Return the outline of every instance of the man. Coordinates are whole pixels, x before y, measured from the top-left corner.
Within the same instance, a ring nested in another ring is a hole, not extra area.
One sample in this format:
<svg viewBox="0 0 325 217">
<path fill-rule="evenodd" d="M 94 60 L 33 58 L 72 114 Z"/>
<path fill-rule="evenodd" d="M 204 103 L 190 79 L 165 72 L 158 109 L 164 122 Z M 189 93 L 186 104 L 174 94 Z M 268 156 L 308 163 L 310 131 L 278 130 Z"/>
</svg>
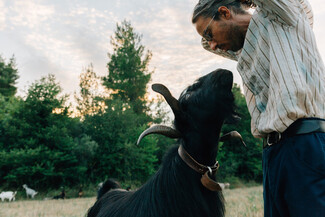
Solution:
<svg viewBox="0 0 325 217">
<path fill-rule="evenodd" d="M 245 96 L 251 117 L 251 127 L 252 133 L 255 137 L 264 138 L 263 162 L 264 214 L 268 217 L 301 217 L 325 217 L 325 85 L 325 70 L 323 62 L 317 48 L 313 30 L 313 15 L 308 0 L 256 0 L 252 1 L 238 0 L 200 0 L 194 9 L 192 21 L 197 31 L 202 37 L 202 43 L 204 48 L 216 54 L 238 61 L 237 68 L 242 78 Z M 256 6 L 254 13 L 249 13 L 246 9 L 252 6 Z"/>
</svg>

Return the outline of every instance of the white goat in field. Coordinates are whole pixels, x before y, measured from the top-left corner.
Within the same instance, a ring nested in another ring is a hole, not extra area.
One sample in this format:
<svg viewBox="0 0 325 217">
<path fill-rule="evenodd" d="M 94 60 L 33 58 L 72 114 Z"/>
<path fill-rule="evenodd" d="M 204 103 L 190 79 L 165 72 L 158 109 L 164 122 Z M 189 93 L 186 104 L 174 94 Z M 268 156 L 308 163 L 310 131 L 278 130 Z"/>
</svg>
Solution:
<svg viewBox="0 0 325 217">
<path fill-rule="evenodd" d="M 221 189 L 225 189 L 230 187 L 230 183 L 217 183 L 220 185 Z"/>
<path fill-rule="evenodd" d="M 9 191 L 5 192 L 1 192 L 0 197 L 3 202 L 6 198 L 7 199 L 10 201 L 15 201 L 15 196 L 17 192 L 18 191 L 12 192 L 14 191 Z"/>
<path fill-rule="evenodd" d="M 27 199 L 29 195 L 31 198 L 35 198 L 33 197 L 39 192 L 37 192 L 34 190 L 30 188 L 25 184 L 24 183 L 23 187 L 26 191 L 26 192 Z"/>
</svg>

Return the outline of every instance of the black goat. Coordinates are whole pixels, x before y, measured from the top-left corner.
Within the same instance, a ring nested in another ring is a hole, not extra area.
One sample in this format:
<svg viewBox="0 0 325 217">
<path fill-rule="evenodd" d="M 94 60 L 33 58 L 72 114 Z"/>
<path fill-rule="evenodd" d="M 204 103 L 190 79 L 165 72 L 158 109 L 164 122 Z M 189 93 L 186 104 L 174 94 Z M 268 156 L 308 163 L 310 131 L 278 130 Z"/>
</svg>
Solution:
<svg viewBox="0 0 325 217">
<path fill-rule="evenodd" d="M 175 116 L 174 124 L 176 129 L 160 125 L 152 127 L 143 132 L 139 138 L 138 143 L 145 136 L 153 133 L 160 134 L 173 138 L 179 138 L 180 145 L 172 148 L 168 152 L 165 156 L 161 167 L 149 181 L 136 191 L 110 191 L 103 195 L 90 209 L 88 213 L 89 217 L 170 217 L 223 217 L 225 212 L 224 201 L 220 186 L 215 181 L 215 174 L 219 166 L 216 160 L 218 148 L 219 135 L 223 124 L 226 119 L 230 120 L 235 117 L 234 106 L 234 98 L 232 92 L 233 75 L 229 70 L 218 69 L 198 79 L 196 83 L 190 86 L 183 92 L 178 100 L 174 98 L 166 87 L 160 84 L 155 84 L 151 87 L 158 93 L 162 94 L 172 109 Z M 238 134 L 230 134 L 223 139 L 234 136 L 238 136 Z"/>
<path fill-rule="evenodd" d="M 97 193 L 97 200 L 101 198 L 104 194 L 110 190 L 115 189 L 121 189 L 120 183 L 113 179 L 108 179 L 108 180 L 104 182 L 100 188 Z"/>
<path fill-rule="evenodd" d="M 59 195 L 53 196 L 52 200 L 53 199 L 58 199 L 56 200 L 61 199 L 65 199 L 66 194 L 64 189 L 62 189 L 61 193 Z"/>
</svg>

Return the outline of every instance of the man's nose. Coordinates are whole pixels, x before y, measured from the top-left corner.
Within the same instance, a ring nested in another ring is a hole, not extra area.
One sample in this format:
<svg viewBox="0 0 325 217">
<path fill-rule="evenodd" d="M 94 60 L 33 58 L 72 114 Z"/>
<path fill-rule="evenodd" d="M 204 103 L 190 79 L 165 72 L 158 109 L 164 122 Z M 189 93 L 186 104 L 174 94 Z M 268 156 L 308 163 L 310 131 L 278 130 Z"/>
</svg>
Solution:
<svg viewBox="0 0 325 217">
<path fill-rule="evenodd" d="M 216 50 L 217 46 L 217 43 L 212 40 L 213 41 L 209 41 L 208 43 L 210 47 L 212 50 Z"/>
</svg>

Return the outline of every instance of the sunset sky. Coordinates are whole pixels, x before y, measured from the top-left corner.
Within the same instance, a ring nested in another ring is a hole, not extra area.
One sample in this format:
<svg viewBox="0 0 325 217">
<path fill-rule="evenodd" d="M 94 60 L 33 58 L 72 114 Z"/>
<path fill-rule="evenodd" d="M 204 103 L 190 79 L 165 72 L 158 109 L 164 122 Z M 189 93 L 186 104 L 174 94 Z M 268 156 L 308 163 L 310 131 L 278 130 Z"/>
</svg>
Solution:
<svg viewBox="0 0 325 217">
<path fill-rule="evenodd" d="M 235 82 L 241 84 L 241 79 L 236 69 L 236 62 L 228 60 L 206 52 L 200 45 L 200 38 L 191 22 L 192 11 L 198 0 L 78 0 L 0 0 L 0 55 L 7 60 L 14 54 L 20 77 L 18 81 L 19 94 L 23 95 L 28 86 L 36 80 L 50 73 L 54 74 L 66 93 L 73 95 L 73 91 L 78 91 L 79 75 L 85 67 L 92 63 L 97 74 L 102 76 L 107 74 L 106 65 L 108 61 L 107 53 L 111 51 L 110 38 L 114 33 L 117 23 L 121 23 L 124 19 L 129 20 L 137 33 L 143 35 L 142 44 L 154 54 L 149 67 L 155 72 L 150 83 L 158 82 L 163 83 L 170 88 L 173 94 L 177 97 L 183 89 L 197 78 L 217 68 L 225 68 L 234 72 Z M 321 0 L 310 0 L 314 13 L 314 29 L 318 46 L 323 58 L 325 58 L 325 26 L 321 23 L 325 21 L 325 3 Z"/>
</svg>

